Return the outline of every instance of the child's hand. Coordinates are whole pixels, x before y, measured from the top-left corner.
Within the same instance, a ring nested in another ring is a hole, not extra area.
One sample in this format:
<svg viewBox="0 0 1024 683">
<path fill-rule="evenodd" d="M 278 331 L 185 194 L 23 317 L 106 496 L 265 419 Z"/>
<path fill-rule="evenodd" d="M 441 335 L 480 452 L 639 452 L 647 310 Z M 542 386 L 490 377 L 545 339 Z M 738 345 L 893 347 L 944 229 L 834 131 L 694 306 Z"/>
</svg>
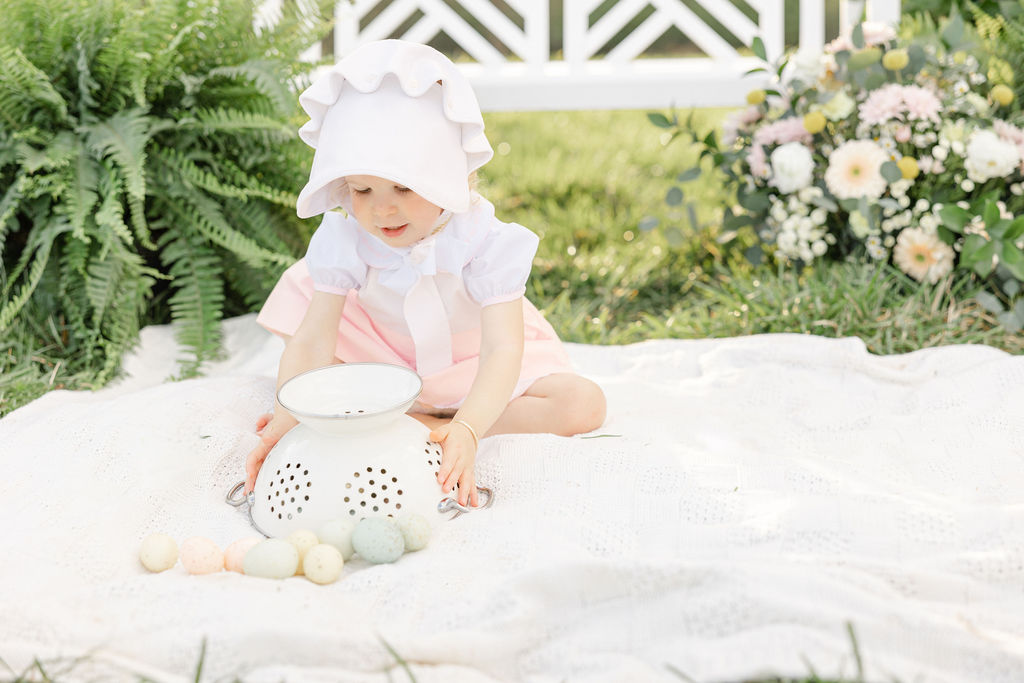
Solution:
<svg viewBox="0 0 1024 683">
<path fill-rule="evenodd" d="M 290 414 L 283 418 L 273 414 L 264 414 L 257 419 L 257 432 L 260 436 L 260 442 L 248 455 L 246 459 L 246 482 L 244 491 L 246 495 L 253 490 L 256 479 L 262 465 L 271 450 L 286 432 L 298 423 Z"/>
<path fill-rule="evenodd" d="M 449 493 L 457 482 L 459 488 L 458 501 L 461 506 L 468 504 L 474 507 L 478 506 L 478 494 L 475 483 L 474 469 L 476 450 L 474 439 L 466 428 L 457 423 L 451 422 L 434 429 L 428 437 L 441 445 L 443 450 L 442 463 L 437 478 L 445 493 Z"/>
</svg>

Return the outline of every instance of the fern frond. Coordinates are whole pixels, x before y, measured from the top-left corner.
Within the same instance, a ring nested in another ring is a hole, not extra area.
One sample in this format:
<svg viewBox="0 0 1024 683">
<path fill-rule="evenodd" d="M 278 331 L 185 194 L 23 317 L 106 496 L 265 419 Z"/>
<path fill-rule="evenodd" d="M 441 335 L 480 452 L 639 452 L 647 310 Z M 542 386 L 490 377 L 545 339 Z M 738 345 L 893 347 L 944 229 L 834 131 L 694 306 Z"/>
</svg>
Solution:
<svg viewBox="0 0 1024 683">
<path fill-rule="evenodd" d="M 195 186 L 215 195 L 240 199 L 261 198 L 286 207 L 294 206 L 297 200 L 296 196 L 265 185 L 252 178 L 241 169 L 226 160 L 220 160 L 217 164 L 223 172 L 219 175 L 202 169 L 183 153 L 177 150 L 166 148 L 159 148 L 156 152 L 164 163 L 173 168 L 181 178 Z M 229 184 L 222 181 L 220 176 L 227 176 L 237 184 Z"/>
<path fill-rule="evenodd" d="M 287 116 L 295 110 L 297 99 L 294 93 L 285 81 L 280 78 L 281 67 L 279 63 L 261 59 L 259 60 L 250 60 L 238 65 L 217 67 L 207 73 L 205 81 L 218 78 L 243 79 L 248 81 L 274 105 L 278 116 Z"/>
<path fill-rule="evenodd" d="M 101 158 L 109 157 L 117 163 L 124 175 L 128 194 L 135 199 L 142 200 L 146 193 L 144 165 L 146 160 L 145 149 L 152 133 L 151 123 L 144 110 L 139 107 L 119 112 L 105 120 L 81 127 L 91 150 Z"/>
<path fill-rule="evenodd" d="M 2 258 L 6 241 L 6 235 L 11 226 L 16 224 L 14 217 L 24 195 L 24 188 L 27 183 L 27 178 L 26 174 L 19 174 L 9 186 L 0 201 L 0 258 Z"/>
<path fill-rule="evenodd" d="M 196 374 L 202 362 L 217 356 L 221 343 L 221 322 L 224 299 L 222 284 L 222 272 L 218 255 L 190 230 L 164 233 L 159 243 L 161 258 L 173 279 L 171 285 L 174 291 L 169 301 L 173 321 L 176 325 L 175 334 L 180 344 L 192 352 L 192 357 L 182 361 L 182 372 L 186 377 Z"/>
<path fill-rule="evenodd" d="M 28 123 L 47 124 L 47 120 L 40 117 L 40 107 L 53 113 L 55 120 L 49 123 L 70 124 L 67 103 L 54 87 L 48 75 L 29 60 L 19 48 L 0 44 L 0 116 L 7 127 L 15 131 Z"/>
<path fill-rule="evenodd" d="M 61 232 L 65 232 L 69 228 L 58 218 L 54 218 L 46 228 L 38 231 L 38 239 L 34 240 L 28 245 L 19 261 L 19 265 L 12 273 L 4 289 L 4 299 L 12 290 L 14 282 L 18 279 L 26 264 L 31 261 L 26 278 L 16 293 L 7 300 L 0 309 L 0 334 L 7 329 L 35 291 L 44 274 L 54 241 Z"/>
<path fill-rule="evenodd" d="M 294 259 L 289 255 L 268 250 L 234 228 L 227 222 L 219 205 L 201 193 L 193 191 L 181 197 L 181 202 L 168 202 L 166 206 L 177 220 L 182 221 L 211 242 L 232 252 L 241 259 L 254 265 L 262 263 L 275 263 L 289 266 Z"/>
<path fill-rule="evenodd" d="M 193 129 L 200 130 L 207 135 L 220 132 L 261 131 L 285 137 L 293 137 L 295 133 L 292 127 L 283 122 L 278 118 L 266 115 L 244 111 L 221 108 L 212 109 L 206 108 L 202 108 L 194 110 L 194 117 L 185 118 L 179 121 L 179 127 L 183 129 Z"/>
<path fill-rule="evenodd" d="M 121 200 L 123 189 L 121 179 L 113 169 L 107 167 L 105 175 L 100 178 L 98 187 L 101 200 L 100 204 L 93 217 L 96 225 L 101 229 L 105 229 L 122 241 L 126 245 L 133 245 L 133 234 L 124 221 L 124 206 Z"/>
<path fill-rule="evenodd" d="M 84 145 L 79 144 L 77 158 L 65 174 L 65 185 L 61 197 L 63 201 L 60 207 L 63 214 L 67 216 L 74 230 L 73 234 L 80 239 L 86 240 L 86 220 L 93 214 L 94 208 L 99 199 L 97 192 L 99 179 L 97 164 Z"/>
</svg>

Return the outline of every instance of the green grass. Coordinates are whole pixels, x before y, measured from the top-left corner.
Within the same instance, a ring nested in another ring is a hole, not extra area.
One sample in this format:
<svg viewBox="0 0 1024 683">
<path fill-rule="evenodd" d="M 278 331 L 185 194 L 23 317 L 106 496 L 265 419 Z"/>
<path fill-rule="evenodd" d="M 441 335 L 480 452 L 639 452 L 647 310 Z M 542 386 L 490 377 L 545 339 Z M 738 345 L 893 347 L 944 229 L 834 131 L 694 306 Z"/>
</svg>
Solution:
<svg viewBox="0 0 1024 683">
<path fill-rule="evenodd" d="M 484 116 L 496 157 L 482 170 L 480 189 L 495 204 L 500 219 L 525 224 L 542 238 L 528 292 L 566 341 L 600 344 L 625 344 L 652 338 L 705 338 L 781 332 L 860 337 L 873 353 L 899 353 L 942 344 L 983 343 L 1015 353 L 1024 351 L 1022 336 L 1006 332 L 972 297 L 979 284 L 965 277 L 949 278 L 936 286 L 920 285 L 890 267 L 850 263 L 823 265 L 797 274 L 768 264 L 755 268 L 723 251 L 716 227 L 727 198 L 711 172 L 686 185 L 688 200 L 697 202 L 695 229 L 686 213 L 665 204 L 664 197 L 675 176 L 695 164 L 696 150 L 680 138 L 666 145 L 665 132 L 649 123 L 644 111 L 591 111 L 583 112 L 491 113 Z M 61 337 L 58 313 L 36 309 L 32 328 L 10 331 L 0 345 L 0 416 L 55 388 L 92 389 L 89 374 L 74 361 L 73 341 Z M 703 129 L 717 124 L 726 110 L 708 109 L 695 112 L 695 124 Z M 660 227 L 645 233 L 637 227 L 648 216 L 659 219 Z"/>
</svg>

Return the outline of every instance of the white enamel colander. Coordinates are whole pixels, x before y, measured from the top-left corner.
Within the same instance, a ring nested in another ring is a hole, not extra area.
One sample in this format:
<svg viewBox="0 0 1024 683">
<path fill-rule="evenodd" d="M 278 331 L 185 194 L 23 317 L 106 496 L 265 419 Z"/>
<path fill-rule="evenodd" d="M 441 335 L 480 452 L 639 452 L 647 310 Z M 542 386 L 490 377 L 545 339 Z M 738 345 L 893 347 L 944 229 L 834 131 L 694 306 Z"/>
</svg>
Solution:
<svg viewBox="0 0 1024 683">
<path fill-rule="evenodd" d="M 241 498 L 244 481 L 234 485 L 226 501 L 238 507 L 247 502 L 251 524 L 265 536 L 284 537 L 299 529 L 315 530 L 325 523 L 338 518 L 359 519 L 376 516 L 398 516 L 403 513 L 417 512 L 433 524 L 443 521 L 453 509 L 456 515 L 474 509 L 457 504 L 457 489 L 446 495 L 436 478 L 442 460 L 442 446 L 429 440 L 429 428 L 405 414 L 419 395 L 423 384 L 414 371 L 400 366 L 378 363 L 344 363 L 307 371 L 285 382 L 278 391 L 278 402 L 301 422 L 281 438 L 265 459 L 252 492 Z M 489 489 L 478 487 L 486 508 L 494 499 Z"/>
</svg>

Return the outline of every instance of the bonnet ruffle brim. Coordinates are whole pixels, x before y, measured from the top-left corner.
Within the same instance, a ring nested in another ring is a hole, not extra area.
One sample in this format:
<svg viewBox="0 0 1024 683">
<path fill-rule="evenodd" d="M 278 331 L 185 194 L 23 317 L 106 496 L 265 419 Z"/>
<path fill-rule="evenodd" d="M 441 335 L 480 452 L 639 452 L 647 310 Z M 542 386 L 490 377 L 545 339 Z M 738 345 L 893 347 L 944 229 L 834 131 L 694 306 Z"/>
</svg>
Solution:
<svg viewBox="0 0 1024 683">
<path fill-rule="evenodd" d="M 484 123 L 476 97 L 467 79 L 449 59 L 429 46 L 400 40 L 383 40 L 363 45 L 331 67 L 300 95 L 299 102 L 311 119 L 299 129 L 300 138 L 314 149 L 319 149 L 330 110 L 338 102 L 345 88 L 352 88 L 361 93 L 368 94 L 379 90 L 387 77 L 391 76 L 408 97 L 422 98 L 430 88 L 440 83 L 442 110 L 445 118 L 459 127 L 462 151 L 465 155 L 467 173 L 476 170 L 492 158 L 493 152 L 484 132 Z M 308 206 L 310 197 L 314 193 L 326 189 L 306 187 L 307 207 L 300 207 L 300 214 L 323 208 L 321 200 L 313 210 Z M 315 168 L 310 178 L 318 175 Z"/>
</svg>

